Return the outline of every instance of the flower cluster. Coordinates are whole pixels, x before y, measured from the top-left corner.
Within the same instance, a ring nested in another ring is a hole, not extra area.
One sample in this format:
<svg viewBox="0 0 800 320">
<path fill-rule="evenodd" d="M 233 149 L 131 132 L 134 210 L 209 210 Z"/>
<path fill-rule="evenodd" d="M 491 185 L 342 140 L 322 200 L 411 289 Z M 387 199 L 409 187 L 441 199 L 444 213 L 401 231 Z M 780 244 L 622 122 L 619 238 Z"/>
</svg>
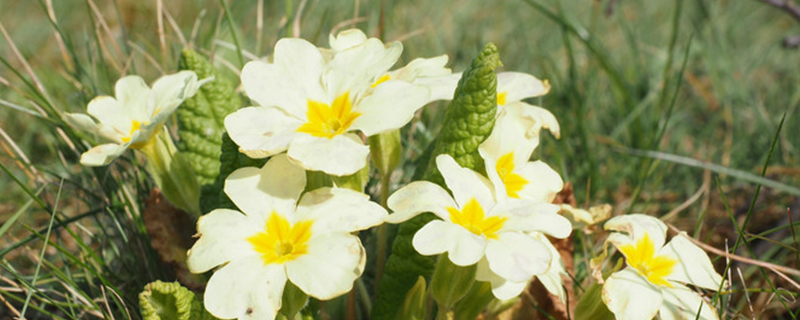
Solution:
<svg viewBox="0 0 800 320">
<path fill-rule="evenodd" d="M 259 319 L 292 318 L 309 296 L 325 301 L 347 293 L 364 271 L 368 255 L 357 233 L 385 223 L 400 224 L 428 211 L 437 217 L 416 232 L 411 243 L 418 254 L 438 257 L 451 270 L 468 270 L 467 289 L 477 280 L 491 287 L 491 297 L 505 301 L 519 296 L 534 277 L 563 302 L 567 299 L 561 277 L 568 275 L 551 238 L 567 239 L 575 226 L 559 212 L 565 207 L 551 203 L 564 185 L 559 173 L 541 160 L 530 161 L 539 144 L 542 128 L 560 137 L 559 123 L 551 112 L 523 100 L 544 95 L 551 89 L 548 82 L 520 72 L 505 72 L 496 75 L 496 112 L 489 110 L 490 125 L 475 144 L 480 173 L 459 163 L 450 153 L 434 154 L 433 162 L 444 182 L 415 181 L 403 186 L 386 199 L 386 208 L 370 200 L 361 187 L 322 186 L 306 175 L 322 174 L 334 181 L 355 175 L 368 165 L 371 137 L 392 134 L 410 122 L 416 112 L 431 101 L 452 99 L 460 76 L 446 67 L 447 56 L 415 59 L 402 68 L 392 70 L 404 49 L 398 41 L 386 44 L 354 28 L 329 37 L 330 48 L 319 48 L 303 39 L 279 39 L 269 60 L 247 62 L 241 73 L 242 88 L 254 105 L 234 111 L 223 120 L 226 131 L 242 153 L 252 158 L 269 158 L 263 167 L 240 167 L 224 179 L 224 192 L 239 210 L 217 208 L 197 219 L 197 241 L 187 253 L 187 266 L 192 273 L 214 271 L 204 293 L 204 307 L 217 318 Z M 619 319 L 681 318 L 717 319 L 713 307 L 685 285 L 717 291 L 722 282 L 707 256 L 682 233 L 666 243 L 666 226 L 658 219 L 643 215 L 625 215 L 608 220 L 604 228 L 611 231 L 607 240 L 626 258 L 627 267 L 608 276 L 602 288 L 602 302 Z M 189 70 L 158 79 L 151 90 L 137 75 L 123 78 L 116 83 L 116 97 L 101 96 L 88 103 L 88 115 L 67 114 L 68 121 L 109 141 L 82 154 L 81 163 L 88 166 L 106 165 L 128 149 L 140 150 L 148 157 L 151 173 L 173 203 L 188 211 L 198 212 L 198 187 L 193 175 L 175 171 L 186 170 L 164 125 L 169 115 L 209 79 L 200 80 Z M 451 309 L 456 301 L 439 302 L 434 285 L 439 312 Z M 483 101 L 494 108 L 495 92 Z M 381 168 L 381 175 L 390 175 L 392 168 Z M 592 216 L 575 220 L 597 222 Z"/>
</svg>

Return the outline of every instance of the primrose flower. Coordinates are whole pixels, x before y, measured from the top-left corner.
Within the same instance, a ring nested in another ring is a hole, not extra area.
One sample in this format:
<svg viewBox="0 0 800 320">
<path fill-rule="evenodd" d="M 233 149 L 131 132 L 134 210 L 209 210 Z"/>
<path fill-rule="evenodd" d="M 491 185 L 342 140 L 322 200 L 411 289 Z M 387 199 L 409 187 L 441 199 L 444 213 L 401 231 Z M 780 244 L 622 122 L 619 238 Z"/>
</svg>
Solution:
<svg viewBox="0 0 800 320">
<path fill-rule="evenodd" d="M 492 133 L 479 147 L 479 152 L 485 163 L 487 175 L 494 186 L 497 199 L 523 199 L 544 202 L 551 202 L 555 196 L 563 187 L 563 182 L 558 173 L 545 163 L 541 161 L 528 161 L 532 153 L 538 144 L 538 136 L 532 139 L 525 135 L 535 123 L 528 118 L 514 115 L 515 116 L 502 116 L 498 118 Z M 503 113 L 521 110 L 518 108 L 503 111 Z"/>
<path fill-rule="evenodd" d="M 610 234 L 607 241 L 612 243 L 626 258 L 627 267 L 611 275 L 603 285 L 602 299 L 617 319 L 651 319 L 659 312 L 661 319 L 718 319 L 715 310 L 700 296 L 684 285 L 689 284 L 694 286 L 711 290 L 718 290 L 723 279 L 715 270 L 708 257 L 704 251 L 689 241 L 685 232 L 681 232 L 666 243 L 666 225 L 656 218 L 641 214 L 631 214 L 610 219 L 603 227 L 608 230 L 617 231 Z"/>
<path fill-rule="evenodd" d="M 115 84 L 116 97 L 106 96 L 99 96 L 91 100 L 86 108 L 89 115 L 81 114 L 66 114 L 66 120 L 75 127 L 97 135 L 110 142 L 95 147 L 82 154 L 80 162 L 87 166 L 105 166 L 118 157 L 127 149 L 139 149 L 150 143 L 155 135 L 161 130 L 165 121 L 184 100 L 194 95 L 200 86 L 211 79 L 197 80 L 196 74 L 191 71 L 182 71 L 175 74 L 164 76 L 155 81 L 152 88 L 148 87 L 142 78 L 134 75 L 121 78 Z"/>
<path fill-rule="evenodd" d="M 218 318 L 259 319 L 274 319 L 282 304 L 282 296 L 287 280 L 312 297 L 327 300 L 350 291 L 354 282 L 363 272 L 366 260 L 365 251 L 358 237 L 351 233 L 380 224 L 387 214 L 381 206 L 369 200 L 368 196 L 348 189 L 332 188 L 321 188 L 306 193 L 300 198 L 306 184 L 305 171 L 290 161 L 284 153 L 271 158 L 263 168 L 248 167 L 236 170 L 226 179 L 224 191 L 243 212 L 225 209 L 217 209 L 199 219 L 198 226 L 199 239 L 188 252 L 187 264 L 191 272 L 202 273 L 219 266 L 209 281 L 205 291 L 204 304 L 210 313 Z"/>
<path fill-rule="evenodd" d="M 259 105 L 238 110 L 225 119 L 225 125 L 232 140 L 239 145 L 241 151 L 251 157 L 262 158 L 286 151 L 289 157 L 306 169 L 339 176 L 352 174 L 366 166 L 369 149 L 354 131 L 360 131 L 367 136 L 398 129 L 410 121 L 415 111 L 429 101 L 429 88 L 408 81 L 383 78 L 402 52 L 402 46 L 398 41 L 385 46 L 380 40 L 373 38 L 368 39 L 359 30 L 343 31 L 331 41 L 332 50 L 321 50 L 305 40 L 288 38 L 278 40 L 271 62 L 251 61 L 243 68 L 241 77 L 244 88 L 249 97 Z"/>
<path fill-rule="evenodd" d="M 571 231 L 570 222 L 557 214 L 558 207 L 548 203 L 522 200 L 498 202 L 495 198 L 491 182 L 476 172 L 459 166 L 450 155 L 441 155 L 436 158 L 436 163 L 452 196 L 442 187 L 427 181 L 413 182 L 394 193 L 388 200 L 388 206 L 395 212 L 386 219 L 391 223 L 403 222 L 423 212 L 432 212 L 442 220 L 433 220 L 421 228 L 413 237 L 412 244 L 419 253 L 425 255 L 435 255 L 447 252 L 452 263 L 458 266 L 470 266 L 484 259 L 491 272 L 508 281 L 515 282 L 527 281 L 534 275 L 543 273 L 548 270 L 553 256 L 546 243 L 540 238 L 529 236 L 526 232 L 540 232 L 559 238 L 567 237 Z"/>
</svg>

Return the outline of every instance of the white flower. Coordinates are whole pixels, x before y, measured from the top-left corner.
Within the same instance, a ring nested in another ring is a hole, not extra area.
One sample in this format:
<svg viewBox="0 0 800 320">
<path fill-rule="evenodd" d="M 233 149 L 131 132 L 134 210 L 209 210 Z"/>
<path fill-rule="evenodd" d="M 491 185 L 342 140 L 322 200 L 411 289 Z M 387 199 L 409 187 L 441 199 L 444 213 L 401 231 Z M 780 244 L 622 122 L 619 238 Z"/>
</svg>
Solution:
<svg viewBox="0 0 800 320">
<path fill-rule="evenodd" d="M 106 165 L 119 156 L 128 148 L 137 149 L 149 143 L 175 109 L 186 99 L 194 95 L 200 86 L 211 79 L 197 80 L 196 74 L 191 71 L 182 71 L 175 74 L 163 76 L 154 83 L 152 89 L 147 86 L 142 78 L 134 75 L 121 78 L 115 84 L 116 97 L 106 96 L 99 96 L 90 101 L 86 111 L 93 117 L 83 114 L 66 114 L 66 120 L 74 126 L 97 135 L 110 142 L 93 148 L 81 155 L 81 164 L 88 166 L 99 166 Z"/>
<path fill-rule="evenodd" d="M 388 200 L 388 206 L 395 212 L 386 219 L 391 223 L 399 223 L 424 212 L 432 212 L 443 220 L 433 220 L 421 228 L 413 237 L 412 244 L 419 253 L 425 255 L 435 255 L 447 252 L 450 260 L 457 266 L 470 266 L 485 258 L 491 272 L 511 282 L 527 281 L 534 275 L 544 273 L 550 266 L 552 255 L 545 242 L 538 238 L 529 236 L 526 232 L 542 232 L 558 238 L 564 238 L 572 231 L 568 221 L 557 214 L 558 206 L 547 203 L 521 200 L 496 202 L 490 181 L 474 171 L 460 167 L 450 155 L 441 155 L 436 158 L 436 162 L 448 188 L 452 191 L 452 198 L 442 187 L 427 181 L 413 182 L 394 193 Z"/>
<path fill-rule="evenodd" d="M 287 155 L 305 168 L 339 176 L 352 174 L 365 166 L 369 150 L 354 131 L 360 131 L 367 136 L 398 129 L 410 121 L 415 111 L 429 101 L 429 88 L 401 80 L 378 81 L 396 61 L 402 51 L 402 45 L 396 42 L 385 46 L 379 39 L 368 38 L 359 31 L 350 29 L 331 39 L 332 50 L 321 50 L 302 39 L 282 39 L 276 44 L 272 62 L 253 61 L 245 65 L 241 75 L 243 86 L 249 97 L 260 106 L 243 108 L 225 118 L 225 125 L 232 139 L 240 146 L 240 150 L 251 157 L 265 157 L 289 150 Z"/>
<path fill-rule="evenodd" d="M 351 233 L 380 224 L 387 214 L 381 206 L 369 200 L 368 196 L 348 189 L 322 188 L 307 192 L 298 200 L 306 185 L 305 172 L 282 154 L 274 157 L 262 168 L 249 167 L 236 170 L 226 180 L 224 191 L 245 214 L 234 210 L 218 209 L 200 218 L 198 225 L 199 239 L 188 253 L 187 263 L 191 272 L 201 273 L 220 266 L 212 276 L 205 291 L 204 302 L 208 311 L 218 318 L 259 319 L 274 319 L 281 306 L 281 299 L 287 279 L 310 296 L 325 300 L 341 295 L 351 290 L 353 283 L 363 272 L 366 260 L 365 251 L 359 239 Z"/>
<path fill-rule="evenodd" d="M 652 319 L 658 312 L 661 319 L 718 319 L 715 310 L 699 295 L 683 284 L 688 284 L 711 290 L 718 290 L 723 279 L 715 270 L 705 252 L 688 240 L 688 236 L 683 232 L 675 236 L 665 246 L 666 234 L 666 227 L 664 223 L 653 217 L 641 214 L 632 214 L 612 218 L 604 225 L 605 229 L 618 232 L 611 233 L 607 239 L 626 257 L 627 268 L 611 274 L 603 286 L 602 297 L 604 302 L 617 319 Z"/>
<path fill-rule="evenodd" d="M 551 202 L 555 196 L 563 187 L 563 181 L 558 173 L 545 163 L 541 161 L 529 161 L 531 155 L 538 143 L 538 136 L 533 138 L 526 136 L 534 122 L 525 117 L 510 114 L 505 109 L 502 114 L 509 115 L 499 117 L 490 136 L 479 147 L 479 152 L 485 163 L 487 175 L 494 186 L 497 198 L 501 201 L 506 198 L 515 199 L 525 199 L 535 201 Z"/>
</svg>

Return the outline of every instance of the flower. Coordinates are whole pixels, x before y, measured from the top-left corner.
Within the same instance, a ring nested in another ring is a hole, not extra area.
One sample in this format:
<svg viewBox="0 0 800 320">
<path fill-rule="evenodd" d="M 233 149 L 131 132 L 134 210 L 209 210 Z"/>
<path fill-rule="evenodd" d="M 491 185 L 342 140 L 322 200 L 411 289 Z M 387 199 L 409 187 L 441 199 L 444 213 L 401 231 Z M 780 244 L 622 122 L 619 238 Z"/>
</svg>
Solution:
<svg viewBox="0 0 800 320">
<path fill-rule="evenodd" d="M 458 266 L 470 266 L 485 258 L 489 270 L 503 279 L 512 282 L 526 282 L 534 275 L 543 273 L 548 270 L 553 257 L 545 242 L 540 238 L 529 236 L 527 232 L 540 232 L 559 238 L 567 237 L 571 231 L 570 222 L 557 214 L 558 206 L 543 202 L 517 199 L 501 202 L 496 201 L 491 182 L 476 172 L 459 166 L 450 155 L 439 155 L 436 159 L 436 164 L 453 196 L 449 195 L 445 189 L 428 181 L 413 182 L 394 193 L 388 200 L 388 206 L 395 212 L 387 217 L 387 222 L 398 223 L 409 219 L 423 212 L 432 212 L 442 220 L 433 220 L 421 228 L 413 237 L 412 244 L 419 253 L 425 255 L 447 254 L 452 263 Z"/>
<path fill-rule="evenodd" d="M 205 79 L 198 81 L 195 73 L 191 71 L 181 71 L 175 74 L 163 76 L 154 83 L 152 89 L 148 87 L 142 78 L 134 75 L 121 78 L 115 84 L 116 97 L 106 96 L 98 96 L 90 101 L 86 109 L 89 115 L 66 113 L 66 120 L 75 127 L 100 136 L 111 143 L 98 145 L 82 154 L 80 162 L 87 166 L 105 166 L 118 157 L 127 149 L 137 149 L 147 145 L 160 130 L 167 119 L 184 100 L 194 95 L 200 86 L 213 79 Z"/>
<path fill-rule="evenodd" d="M 551 202 L 555 196 L 563 187 L 563 182 L 558 173 L 545 163 L 541 161 L 529 161 L 532 153 L 538 144 L 538 132 L 536 137 L 531 138 L 526 136 L 534 122 L 525 117 L 514 115 L 507 110 L 503 110 L 495 125 L 492 133 L 479 147 L 479 152 L 485 163 L 487 175 L 494 186 L 497 199 L 524 199 L 543 202 Z M 520 110 L 519 107 L 511 110 Z"/>
<path fill-rule="evenodd" d="M 610 234 L 607 241 L 612 243 L 626 258 L 627 267 L 609 276 L 602 288 L 602 299 L 617 319 L 651 319 L 659 312 L 661 319 L 718 319 L 715 310 L 695 292 L 684 285 L 687 284 L 711 290 L 718 290 L 723 279 L 715 270 L 705 252 L 691 242 L 685 232 L 681 232 L 665 244 L 666 236 L 666 225 L 656 218 L 641 214 L 631 214 L 610 219 L 603 227 L 608 230 L 617 231 Z"/>
<path fill-rule="evenodd" d="M 359 131 L 368 136 L 400 128 L 411 120 L 415 111 L 429 101 L 429 88 L 402 80 L 381 80 L 402 52 L 402 45 L 397 42 L 385 46 L 380 40 L 366 37 L 360 30 L 348 30 L 331 39 L 331 50 L 321 50 L 302 39 L 285 38 L 278 41 L 271 62 L 253 61 L 244 66 L 241 77 L 245 91 L 258 106 L 243 108 L 226 117 L 225 125 L 232 140 L 240 146 L 240 150 L 249 156 L 261 158 L 287 151 L 289 157 L 308 170 L 322 171 L 328 174 L 339 176 L 352 174 L 365 166 L 369 150 L 354 131 Z"/>
<path fill-rule="evenodd" d="M 350 291 L 354 281 L 363 273 L 366 259 L 365 251 L 358 237 L 351 233 L 380 224 L 388 213 L 381 206 L 369 200 L 368 196 L 348 189 L 334 188 L 320 188 L 306 193 L 300 198 L 306 184 L 305 171 L 291 162 L 284 153 L 271 158 L 263 168 L 247 167 L 236 170 L 226 179 L 224 191 L 241 210 L 217 209 L 199 219 L 198 224 L 199 239 L 189 251 L 187 262 L 190 272 L 201 273 L 219 266 L 208 282 L 204 298 L 205 307 L 213 315 L 220 318 L 259 319 L 274 319 L 282 304 L 282 296 L 287 280 L 309 295 L 325 301 Z"/>
</svg>

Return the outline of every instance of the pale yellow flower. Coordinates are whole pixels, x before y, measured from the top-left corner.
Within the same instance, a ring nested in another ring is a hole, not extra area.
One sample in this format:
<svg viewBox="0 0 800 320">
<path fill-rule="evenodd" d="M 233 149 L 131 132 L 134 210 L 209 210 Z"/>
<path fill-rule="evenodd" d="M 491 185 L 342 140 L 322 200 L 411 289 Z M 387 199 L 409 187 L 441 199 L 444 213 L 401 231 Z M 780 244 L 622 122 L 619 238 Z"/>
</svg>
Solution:
<svg viewBox="0 0 800 320">
<path fill-rule="evenodd" d="M 610 275 L 603 285 L 602 299 L 612 313 L 619 319 L 626 320 L 652 319 L 658 313 L 661 319 L 717 319 L 716 313 L 709 303 L 694 291 L 684 285 L 688 284 L 710 290 L 718 290 L 723 279 L 714 269 L 706 253 L 688 240 L 688 236 L 683 232 L 675 236 L 666 244 L 666 225 L 656 218 L 641 214 L 632 214 L 612 218 L 604 225 L 605 229 L 612 231 L 607 241 L 612 243 L 626 258 L 627 267 Z"/>
<path fill-rule="evenodd" d="M 282 154 L 271 158 L 263 168 L 248 167 L 236 170 L 226 179 L 224 191 L 242 212 L 226 209 L 217 209 L 199 219 L 198 226 L 199 239 L 188 252 L 187 264 L 191 272 L 200 273 L 217 268 L 209 281 L 204 294 L 204 306 L 214 316 L 225 319 L 274 319 L 282 304 L 281 300 L 286 282 L 290 281 L 308 295 L 325 301 L 350 291 L 355 280 L 363 273 L 366 260 L 365 250 L 355 232 L 381 224 L 387 213 L 379 204 L 370 201 L 368 196 L 348 189 L 332 188 L 315 189 L 300 196 L 306 185 L 305 171 Z"/>
</svg>

